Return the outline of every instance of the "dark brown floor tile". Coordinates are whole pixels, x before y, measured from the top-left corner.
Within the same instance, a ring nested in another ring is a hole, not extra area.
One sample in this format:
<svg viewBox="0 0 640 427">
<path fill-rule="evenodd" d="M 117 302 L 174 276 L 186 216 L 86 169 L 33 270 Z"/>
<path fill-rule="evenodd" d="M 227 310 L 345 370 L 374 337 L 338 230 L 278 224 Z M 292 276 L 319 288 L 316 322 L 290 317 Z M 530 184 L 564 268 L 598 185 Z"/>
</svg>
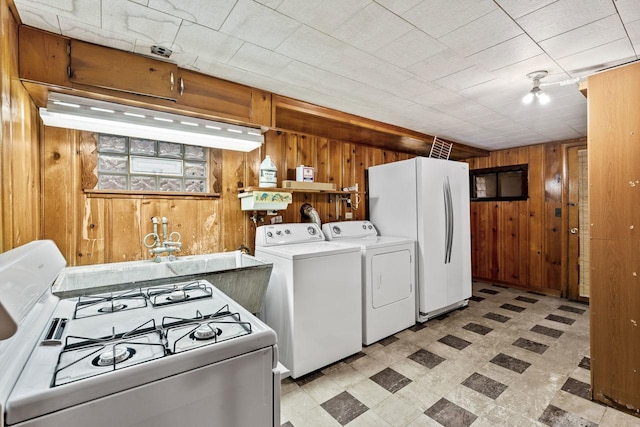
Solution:
<svg viewBox="0 0 640 427">
<path fill-rule="evenodd" d="M 484 300 L 485 298 L 474 295 L 473 294 L 470 298 L 470 300 L 476 302 L 480 302 Z"/>
<path fill-rule="evenodd" d="M 467 325 L 463 326 L 463 329 L 471 331 L 481 335 L 485 335 L 492 331 L 494 329 L 475 323 L 471 322 L 473 323 L 468 323 Z"/>
<path fill-rule="evenodd" d="M 516 300 L 532 304 L 537 302 L 540 300 L 533 298 L 531 298 L 523 296 L 519 296 L 515 298 Z"/>
<path fill-rule="evenodd" d="M 590 358 L 588 357 L 583 357 L 581 361 L 578 366 L 585 369 L 590 370 Z"/>
<path fill-rule="evenodd" d="M 502 367 L 513 371 L 519 373 L 523 373 L 531 364 L 525 361 L 520 360 L 502 353 L 500 353 L 492 359 L 491 358 L 490 362 Z"/>
<path fill-rule="evenodd" d="M 450 313 L 446 313 L 442 314 L 433 318 L 432 319 L 432 320 L 436 320 L 441 321 L 447 318 L 448 318 Z"/>
<path fill-rule="evenodd" d="M 492 295 L 498 294 L 499 292 L 494 290 L 484 288 L 479 290 L 479 292 L 480 292 Z"/>
<path fill-rule="evenodd" d="M 555 338 L 559 338 L 563 333 L 563 331 L 551 328 L 546 327 L 541 325 L 536 325 L 530 329 L 531 331 L 544 335 Z"/>
<path fill-rule="evenodd" d="M 521 312 L 525 310 L 527 308 L 519 306 L 506 303 L 506 304 L 501 305 L 500 308 L 520 313 Z"/>
<path fill-rule="evenodd" d="M 491 312 L 487 313 L 483 317 L 502 323 L 504 323 L 509 320 L 510 320 L 510 317 Z"/>
<path fill-rule="evenodd" d="M 446 360 L 446 359 L 439 356 L 424 349 L 421 349 L 408 356 L 408 358 L 430 369 L 432 369 L 441 363 Z"/>
<path fill-rule="evenodd" d="M 509 287 L 501 285 L 496 284 L 492 284 L 493 288 L 494 287 L 505 289 L 509 289 Z"/>
<path fill-rule="evenodd" d="M 575 321 L 575 319 L 549 314 L 545 319 L 549 320 L 569 325 L 572 325 Z"/>
<path fill-rule="evenodd" d="M 541 296 L 547 296 L 546 294 L 533 291 L 527 291 L 527 293 Z"/>
<path fill-rule="evenodd" d="M 543 354 L 550 346 L 544 344 L 533 341 L 523 338 L 518 338 L 512 345 L 534 352 L 539 354 Z"/>
<path fill-rule="evenodd" d="M 410 379 L 390 368 L 386 368 L 370 377 L 370 379 L 393 394 L 412 382 Z"/>
<path fill-rule="evenodd" d="M 561 409 L 550 404 L 545 410 L 538 420 L 543 424 L 554 427 L 565 426 L 597 427 L 597 424 Z"/>
<path fill-rule="evenodd" d="M 458 350 L 462 350 L 468 346 L 471 345 L 471 342 L 465 340 L 455 336 L 451 335 L 447 335 L 437 340 L 440 342 L 454 348 Z"/>
<path fill-rule="evenodd" d="M 287 422 L 283 424 L 281 424 L 281 427 L 294 427 L 292 423 L 288 421 L 289 422 Z"/>
<path fill-rule="evenodd" d="M 503 391 L 507 389 L 508 386 L 478 373 L 474 373 L 461 384 L 484 395 L 492 399 L 497 399 Z"/>
<path fill-rule="evenodd" d="M 384 346 L 386 346 L 391 344 L 399 340 L 396 336 L 392 335 L 390 336 L 378 341 L 378 343 Z"/>
<path fill-rule="evenodd" d="M 582 309 L 566 305 L 562 305 L 558 307 L 558 309 L 564 311 L 579 314 L 583 314 L 587 311 L 584 309 Z"/>
<path fill-rule="evenodd" d="M 350 422 L 368 410 L 369 408 L 346 391 L 345 391 L 322 403 L 321 407 L 325 410 L 342 425 L 344 425 Z"/>
<path fill-rule="evenodd" d="M 306 385 L 307 384 L 325 375 L 319 370 L 318 370 L 316 371 L 315 371 L 295 379 L 295 382 L 300 386 Z"/>
<path fill-rule="evenodd" d="M 417 323 L 412 326 L 406 329 L 416 332 L 419 331 L 427 327 L 425 323 Z"/>
<path fill-rule="evenodd" d="M 477 419 L 476 415 L 458 406 L 444 398 L 442 398 L 423 413 L 446 427 L 464 427 L 469 426 Z"/>
<path fill-rule="evenodd" d="M 569 377 L 562 387 L 562 390 L 575 395 L 583 398 L 589 400 L 591 396 L 590 385 L 588 384 L 570 377 Z"/>
<path fill-rule="evenodd" d="M 345 363 L 349 364 L 367 355 L 363 352 L 358 352 L 342 360 Z"/>
</svg>

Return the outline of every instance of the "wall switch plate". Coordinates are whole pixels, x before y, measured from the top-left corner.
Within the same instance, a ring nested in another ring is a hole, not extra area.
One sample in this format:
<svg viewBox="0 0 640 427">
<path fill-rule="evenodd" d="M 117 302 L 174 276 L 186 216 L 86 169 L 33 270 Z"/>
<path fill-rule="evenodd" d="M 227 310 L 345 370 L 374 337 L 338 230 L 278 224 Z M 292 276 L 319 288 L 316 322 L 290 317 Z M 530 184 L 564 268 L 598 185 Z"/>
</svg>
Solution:
<svg viewBox="0 0 640 427">
<path fill-rule="evenodd" d="M 353 213 L 351 212 L 346 212 L 345 215 L 345 219 L 352 219 L 353 217 Z"/>
</svg>

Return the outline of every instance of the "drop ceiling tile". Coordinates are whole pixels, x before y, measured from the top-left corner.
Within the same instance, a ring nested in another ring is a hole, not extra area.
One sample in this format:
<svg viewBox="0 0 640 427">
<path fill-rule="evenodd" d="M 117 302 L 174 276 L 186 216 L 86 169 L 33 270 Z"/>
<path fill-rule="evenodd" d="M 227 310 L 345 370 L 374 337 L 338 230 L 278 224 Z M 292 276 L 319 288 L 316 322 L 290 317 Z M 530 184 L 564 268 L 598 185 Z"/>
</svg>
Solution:
<svg viewBox="0 0 640 427">
<path fill-rule="evenodd" d="M 44 11 L 38 8 L 33 8 L 29 5 L 25 4 L 21 4 L 19 11 L 19 15 L 23 24 L 38 28 L 58 34 L 62 34 L 57 15 L 53 12 L 49 11 Z"/>
<path fill-rule="evenodd" d="M 613 2 L 597 0 L 560 0 L 516 20 L 518 24 L 538 42 L 552 37 L 590 23 L 616 13 Z"/>
<path fill-rule="evenodd" d="M 435 90 L 413 98 L 413 101 L 423 106 L 432 107 L 439 105 L 449 105 L 454 106 L 463 105 L 466 100 L 464 97 L 451 90 L 444 88 L 440 88 Z"/>
<path fill-rule="evenodd" d="M 277 9 L 278 6 L 284 1 L 282 0 L 255 0 L 255 1 L 273 9 Z"/>
<path fill-rule="evenodd" d="M 377 0 L 377 4 L 378 3 L 396 14 L 401 15 L 407 11 L 423 1 L 424 0 Z"/>
<path fill-rule="evenodd" d="M 181 26 L 172 48 L 174 51 L 185 52 L 198 52 L 201 59 L 205 61 L 215 61 L 221 63 L 227 62 L 231 58 L 244 42 L 234 37 L 220 33 L 209 28 L 196 24 L 184 21 Z"/>
<path fill-rule="evenodd" d="M 300 27 L 299 23 L 265 6 L 258 4 L 251 0 L 239 0 L 220 29 L 221 32 L 252 43 L 265 48 L 273 50 Z"/>
<path fill-rule="evenodd" d="M 561 58 L 587 50 L 622 38 L 626 37 L 625 29 L 620 20 L 619 15 L 615 14 L 559 35 L 540 42 L 541 47 L 551 56 L 557 58 Z"/>
<path fill-rule="evenodd" d="M 515 82 L 526 83 L 531 86 L 531 80 L 525 76 L 533 71 L 542 70 L 546 70 L 550 74 L 543 80 L 548 81 L 564 80 L 570 78 L 548 54 L 543 54 L 535 56 L 511 65 L 492 71 L 496 77 L 509 82 Z"/>
<path fill-rule="evenodd" d="M 640 19 L 640 8 L 637 0 L 616 0 L 615 4 L 619 14 L 621 18 L 624 23 L 629 23 Z"/>
<path fill-rule="evenodd" d="M 249 43 L 244 43 L 228 62 L 228 65 L 235 67 L 261 75 L 270 77 L 274 76 L 288 65 L 292 60 L 285 56 L 259 46 Z"/>
<path fill-rule="evenodd" d="M 197 71 L 208 74 L 212 76 L 246 85 L 260 88 L 275 93 L 280 93 L 287 85 L 281 82 L 238 68 L 212 60 L 206 60 L 202 58 L 198 58 L 192 68 Z"/>
<path fill-rule="evenodd" d="M 136 43 L 135 38 L 131 38 L 95 27 L 70 19 L 60 17 L 59 20 L 62 32 L 65 36 L 70 37 L 90 43 L 102 45 L 116 49 L 127 51 L 134 51 Z M 151 52 L 147 51 L 145 55 L 149 56 Z"/>
<path fill-rule="evenodd" d="M 394 40 L 377 50 L 374 54 L 378 57 L 401 68 L 407 68 L 412 65 L 416 64 L 440 52 L 444 51 L 447 47 L 422 31 L 414 28 L 414 29 Z"/>
<path fill-rule="evenodd" d="M 368 52 L 373 52 L 412 30 L 414 27 L 401 18 L 376 3 L 371 3 L 368 6 L 354 14 L 332 33 L 333 36 L 353 46 Z"/>
<path fill-rule="evenodd" d="M 14 0 L 14 4 L 19 11 L 29 8 L 31 14 L 35 14 L 38 11 L 42 11 L 38 15 L 51 18 L 46 26 L 56 28 L 58 27 L 55 16 L 63 17 L 86 23 L 88 25 L 100 27 L 101 23 L 101 0 L 69 1 L 64 1 L 46 2 L 35 0 Z M 19 13 L 21 17 L 23 13 Z"/>
<path fill-rule="evenodd" d="M 514 19 L 518 18 L 535 11 L 552 3 L 558 0 L 539 0 L 533 1 L 511 0 L 495 0 L 505 11 L 508 14 Z"/>
<path fill-rule="evenodd" d="M 451 49 L 446 49 L 412 66 L 408 67 L 408 71 L 425 80 L 434 81 L 440 78 L 450 75 L 468 68 L 475 64 L 469 59 L 463 57 Z"/>
<path fill-rule="evenodd" d="M 277 80 L 290 84 L 303 87 L 312 88 L 320 81 L 327 76 L 328 72 L 298 61 L 292 60 L 289 64 L 274 76 Z"/>
<path fill-rule="evenodd" d="M 531 40 L 529 36 L 525 34 L 521 34 L 497 45 L 481 51 L 467 58 L 481 68 L 488 71 L 492 71 L 503 68 L 542 54 L 543 52 L 537 44 Z"/>
<path fill-rule="evenodd" d="M 221 26 L 233 8 L 237 0 L 218 0 L 214 2 L 204 2 L 201 0 L 148 0 L 148 7 L 191 22 L 197 23 L 203 26 L 217 30 L 219 30 Z"/>
<path fill-rule="evenodd" d="M 640 19 L 626 24 L 625 26 L 629 35 L 629 37 L 635 49 L 635 51 L 640 53 Z"/>
<path fill-rule="evenodd" d="M 496 9 L 498 7 L 490 0 L 458 0 L 454 1 L 446 0 L 425 0 L 415 6 L 402 14 L 403 17 L 426 33 L 435 38 L 439 38 L 446 34 L 471 22 Z"/>
<path fill-rule="evenodd" d="M 328 63 L 337 63 L 345 56 L 345 52 L 350 48 L 346 43 L 339 41 L 308 26 L 302 26 L 282 43 L 275 51 L 279 53 L 308 64 L 322 67 Z"/>
<path fill-rule="evenodd" d="M 400 82 L 394 85 L 391 89 L 392 93 L 404 98 L 411 100 L 422 95 L 441 88 L 438 85 L 423 81 L 419 79 L 415 78 L 410 78 L 410 79 Z"/>
<path fill-rule="evenodd" d="M 130 1 L 140 4 L 144 6 L 148 6 L 148 4 L 149 0 L 130 0 Z"/>
<path fill-rule="evenodd" d="M 475 66 L 471 66 L 471 67 L 436 80 L 433 82 L 451 90 L 457 91 L 489 81 L 496 77 Z"/>
<path fill-rule="evenodd" d="M 328 0 L 318 1 L 296 0 L 285 0 L 276 8 L 279 12 L 318 30 L 328 34 L 336 29 L 353 15 L 367 6 L 371 2 L 368 0 Z"/>
<path fill-rule="evenodd" d="M 138 4 L 122 0 L 113 0 L 108 2 L 102 2 L 102 28 L 108 31 L 121 34 L 130 37 L 134 36 L 139 40 L 145 40 L 161 46 L 170 46 L 176 37 L 182 20 L 179 18 L 142 6 Z"/>
<path fill-rule="evenodd" d="M 580 75 L 590 74 L 600 69 L 624 63 L 636 58 L 635 53 L 629 39 L 625 38 L 596 47 L 558 60 L 558 63 L 573 76 Z"/>
<path fill-rule="evenodd" d="M 439 41 L 464 56 L 469 56 L 475 53 L 499 44 L 514 37 L 522 33 L 520 27 L 500 9 L 497 9 L 437 39 Z"/>
</svg>

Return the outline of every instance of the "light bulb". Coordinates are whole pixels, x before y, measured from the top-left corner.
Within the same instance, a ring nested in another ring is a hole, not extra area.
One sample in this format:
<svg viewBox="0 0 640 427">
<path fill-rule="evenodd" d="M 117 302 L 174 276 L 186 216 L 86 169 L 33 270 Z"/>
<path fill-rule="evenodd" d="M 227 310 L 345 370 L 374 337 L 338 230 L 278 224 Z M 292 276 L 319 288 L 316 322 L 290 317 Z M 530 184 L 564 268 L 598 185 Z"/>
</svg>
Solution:
<svg viewBox="0 0 640 427">
<path fill-rule="evenodd" d="M 536 95 L 540 104 L 542 105 L 546 104 L 550 101 L 550 97 L 545 93 L 544 92 L 540 92 L 536 94 Z"/>
<path fill-rule="evenodd" d="M 533 101 L 534 97 L 534 95 L 532 92 L 528 92 L 522 99 L 522 102 L 525 104 L 529 104 Z"/>
</svg>

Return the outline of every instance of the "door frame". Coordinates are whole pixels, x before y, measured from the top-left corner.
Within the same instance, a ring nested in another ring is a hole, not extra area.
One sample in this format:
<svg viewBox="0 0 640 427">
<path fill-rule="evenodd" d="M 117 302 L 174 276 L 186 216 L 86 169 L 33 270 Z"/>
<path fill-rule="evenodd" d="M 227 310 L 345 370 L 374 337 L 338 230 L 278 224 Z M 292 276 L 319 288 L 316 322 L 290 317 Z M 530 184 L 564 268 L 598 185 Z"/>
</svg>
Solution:
<svg viewBox="0 0 640 427">
<path fill-rule="evenodd" d="M 570 228 L 569 219 L 569 168 L 569 149 L 574 148 L 583 149 L 588 149 L 587 144 L 587 138 L 564 144 L 562 149 L 563 161 L 562 208 L 563 206 L 562 220 L 562 236 L 561 241 L 563 258 L 562 256 L 561 273 L 562 280 L 561 289 L 561 296 L 578 301 L 584 302 L 588 302 L 589 298 L 580 296 L 579 294 L 573 294 L 569 288 L 569 258 L 570 254 L 569 239 Z"/>
</svg>

